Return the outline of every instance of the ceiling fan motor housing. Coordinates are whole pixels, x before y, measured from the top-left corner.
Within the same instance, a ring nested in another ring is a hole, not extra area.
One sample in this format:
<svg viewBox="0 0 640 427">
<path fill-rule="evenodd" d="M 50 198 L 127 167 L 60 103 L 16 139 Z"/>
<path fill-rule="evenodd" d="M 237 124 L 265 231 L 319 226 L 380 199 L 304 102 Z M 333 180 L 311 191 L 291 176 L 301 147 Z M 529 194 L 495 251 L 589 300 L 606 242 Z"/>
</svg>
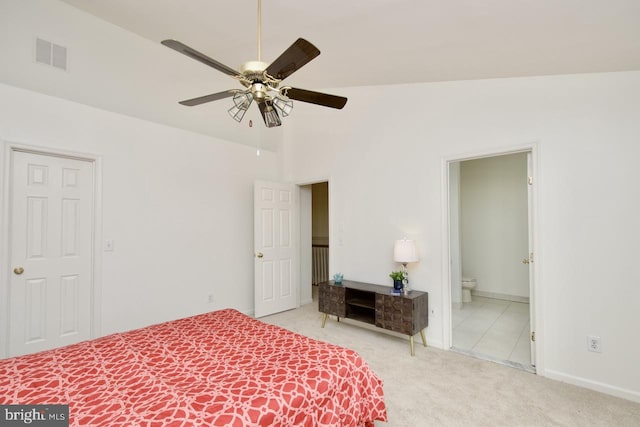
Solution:
<svg viewBox="0 0 640 427">
<path fill-rule="evenodd" d="M 270 99 L 267 94 L 268 90 L 268 86 L 260 82 L 254 82 L 251 86 L 251 92 L 254 100 L 259 103 L 264 101 Z"/>
<path fill-rule="evenodd" d="M 254 79 L 256 78 L 261 79 L 263 75 L 264 70 L 268 67 L 269 64 L 259 61 L 248 61 L 241 65 L 239 69 L 241 74 L 250 79 Z"/>
<path fill-rule="evenodd" d="M 240 65 L 240 72 L 247 81 L 242 83 L 251 88 L 250 89 L 254 100 L 259 103 L 269 98 L 268 95 L 268 91 L 272 88 L 277 88 L 277 82 L 267 81 L 264 74 L 264 70 L 268 67 L 269 64 L 259 61 L 250 61 Z"/>
</svg>

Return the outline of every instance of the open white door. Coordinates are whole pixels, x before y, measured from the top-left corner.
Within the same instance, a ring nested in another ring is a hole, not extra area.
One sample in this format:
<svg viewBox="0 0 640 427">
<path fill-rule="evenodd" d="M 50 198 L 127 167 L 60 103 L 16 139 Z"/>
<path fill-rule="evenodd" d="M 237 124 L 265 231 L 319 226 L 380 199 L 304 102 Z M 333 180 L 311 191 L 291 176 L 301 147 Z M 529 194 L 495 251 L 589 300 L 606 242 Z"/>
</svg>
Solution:
<svg viewBox="0 0 640 427">
<path fill-rule="evenodd" d="M 298 253 L 299 237 L 298 214 L 299 189 L 295 184 L 256 181 L 254 185 L 254 255 L 255 317 L 260 317 L 298 307 L 299 270 Z"/>
<path fill-rule="evenodd" d="M 530 335 L 531 365 L 535 367 L 536 363 L 535 357 L 536 353 L 535 330 L 535 292 L 534 269 L 532 264 L 535 260 L 533 242 L 533 224 L 534 226 L 533 209 L 534 202 L 533 191 L 534 180 L 533 175 L 533 157 L 531 152 L 527 152 L 527 168 L 528 184 L 527 188 L 528 192 L 528 236 L 529 258 L 529 282 L 530 304 L 529 308 L 530 320 Z"/>
</svg>

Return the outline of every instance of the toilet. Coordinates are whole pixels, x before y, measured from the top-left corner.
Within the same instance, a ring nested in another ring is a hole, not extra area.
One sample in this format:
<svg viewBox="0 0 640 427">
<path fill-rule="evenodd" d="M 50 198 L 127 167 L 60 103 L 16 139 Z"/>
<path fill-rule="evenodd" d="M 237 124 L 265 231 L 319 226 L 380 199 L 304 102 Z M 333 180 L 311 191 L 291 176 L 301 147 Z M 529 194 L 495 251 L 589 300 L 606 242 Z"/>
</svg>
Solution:
<svg viewBox="0 0 640 427">
<path fill-rule="evenodd" d="M 472 302 L 471 290 L 472 290 L 476 287 L 477 283 L 475 278 L 463 278 L 462 281 L 462 302 Z"/>
</svg>

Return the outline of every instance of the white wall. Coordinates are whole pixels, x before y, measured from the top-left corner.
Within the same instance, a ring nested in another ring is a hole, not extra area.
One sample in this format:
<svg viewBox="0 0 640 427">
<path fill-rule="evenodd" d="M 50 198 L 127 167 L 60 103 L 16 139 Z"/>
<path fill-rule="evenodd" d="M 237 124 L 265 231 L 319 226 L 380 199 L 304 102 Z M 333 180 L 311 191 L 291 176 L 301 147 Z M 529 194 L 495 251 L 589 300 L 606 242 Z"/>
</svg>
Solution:
<svg viewBox="0 0 640 427">
<path fill-rule="evenodd" d="M 101 321 L 103 334 L 130 329 L 149 324 L 225 307 L 233 307 L 245 312 L 253 311 L 253 185 L 254 179 L 276 179 L 276 155 L 266 151 L 258 158 L 252 148 L 104 111 L 52 97 L 0 84 L 0 140 L 46 148 L 76 151 L 100 156 L 102 160 L 103 238 L 115 240 L 115 251 L 103 253 Z M 215 301 L 210 305 L 206 299 L 211 292 Z"/>
<path fill-rule="evenodd" d="M 263 126 L 247 126 L 250 119 L 257 124 L 263 123 L 258 108 L 250 108 L 241 125 L 231 119 L 226 111 L 233 105 L 230 99 L 190 108 L 178 104 L 178 101 L 242 86 L 228 76 L 161 45 L 159 40 L 150 41 L 57 0 L 1 0 L 0 5 L 0 51 L 2 62 L 0 69 L 0 82 L 131 116 L 192 130 L 222 139 L 275 150 L 285 128 L 267 129 Z M 68 73 L 35 62 L 35 44 L 36 36 L 68 48 Z M 166 38 L 176 37 L 175 29 L 168 27 Z"/>
<path fill-rule="evenodd" d="M 637 366 L 640 344 L 635 338 L 640 296 L 640 270 L 635 268 L 640 230 L 637 160 L 640 156 L 640 72 L 629 72 L 352 88 L 331 91 L 350 97 L 343 111 L 298 105 L 281 156 L 288 161 L 285 175 L 294 181 L 304 181 L 317 176 L 328 176 L 331 181 L 331 225 L 332 269 L 343 272 L 346 278 L 390 285 L 387 273 L 396 267 L 392 261 L 393 240 L 404 236 L 418 240 L 421 262 L 410 265 L 413 288 L 428 291 L 432 313 L 427 333 L 432 344 L 443 343 L 443 291 L 449 292 L 442 260 L 444 238 L 442 168 L 445 160 L 494 150 L 501 151 L 535 142 L 538 161 L 536 255 L 537 294 L 544 328 L 538 329 L 539 373 L 640 400 L 640 371 Z M 587 352 L 586 337 L 591 334 L 603 337 L 603 353 Z"/>
<path fill-rule="evenodd" d="M 101 283 L 101 334 L 120 331 L 223 307 L 233 307 L 248 313 L 253 311 L 253 184 L 256 179 L 277 179 L 278 159 L 275 153 L 263 150 L 258 158 L 254 146 L 261 145 L 262 128 L 239 127 L 227 115 L 225 105 L 214 115 L 210 108 L 187 109 L 176 102 L 199 92 L 210 93 L 212 89 L 193 86 L 187 76 L 201 82 L 205 75 L 214 80 L 221 74 L 177 54 L 173 51 L 78 10 L 62 2 L 49 0 L 7 0 L 0 2 L 0 54 L 0 141 L 92 154 L 102 158 L 103 186 L 102 236 L 115 241 L 115 251 L 103 253 Z M 37 36 L 66 46 L 69 50 L 69 71 L 65 72 L 34 62 L 34 48 Z M 175 126 L 191 125 L 209 134 L 219 117 L 224 121 L 219 133 L 235 135 L 250 147 L 144 120 L 165 120 Z M 150 108 L 142 99 L 157 101 Z M 208 303 L 208 294 L 213 294 L 214 302 Z M 127 116 L 108 111 L 126 111 Z M 6 266 L 8 261 L 0 258 L 0 265 Z"/>
<path fill-rule="evenodd" d="M 529 257 L 528 239 L 527 153 L 517 153 L 460 162 L 461 231 L 462 253 L 462 273 L 464 277 L 474 277 L 477 281 L 476 291 L 483 295 L 509 299 L 515 297 L 517 301 L 529 300 L 529 266 L 522 263 L 522 259 Z"/>
</svg>

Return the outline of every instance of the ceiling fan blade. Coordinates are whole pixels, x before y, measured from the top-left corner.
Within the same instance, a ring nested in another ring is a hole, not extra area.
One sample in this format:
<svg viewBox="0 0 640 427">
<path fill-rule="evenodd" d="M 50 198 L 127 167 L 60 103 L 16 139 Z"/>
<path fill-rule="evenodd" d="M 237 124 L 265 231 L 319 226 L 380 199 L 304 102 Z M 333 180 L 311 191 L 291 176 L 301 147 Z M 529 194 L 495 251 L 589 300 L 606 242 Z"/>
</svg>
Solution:
<svg viewBox="0 0 640 427">
<path fill-rule="evenodd" d="M 233 96 L 240 91 L 234 89 L 225 91 L 194 98 L 178 102 L 182 105 L 189 106 L 196 106 L 205 103 Z"/>
<path fill-rule="evenodd" d="M 161 42 L 164 45 L 200 62 L 226 74 L 235 77 L 242 77 L 242 74 L 235 70 L 205 55 L 178 41 L 169 39 Z"/>
<path fill-rule="evenodd" d="M 272 127 L 276 127 L 281 125 L 281 121 L 279 116 L 276 110 L 270 101 L 259 102 L 258 104 L 260 111 L 266 126 L 270 128 Z"/>
<path fill-rule="evenodd" d="M 302 67 L 320 54 L 320 51 L 312 44 L 303 38 L 299 38 L 274 61 L 265 70 L 268 75 L 280 80 L 284 79 Z"/>
<path fill-rule="evenodd" d="M 286 88 L 288 89 L 281 91 L 288 97 L 295 100 L 314 104 L 338 109 L 342 109 L 345 105 L 347 101 L 347 98 L 339 96 L 295 88 Z"/>
</svg>

